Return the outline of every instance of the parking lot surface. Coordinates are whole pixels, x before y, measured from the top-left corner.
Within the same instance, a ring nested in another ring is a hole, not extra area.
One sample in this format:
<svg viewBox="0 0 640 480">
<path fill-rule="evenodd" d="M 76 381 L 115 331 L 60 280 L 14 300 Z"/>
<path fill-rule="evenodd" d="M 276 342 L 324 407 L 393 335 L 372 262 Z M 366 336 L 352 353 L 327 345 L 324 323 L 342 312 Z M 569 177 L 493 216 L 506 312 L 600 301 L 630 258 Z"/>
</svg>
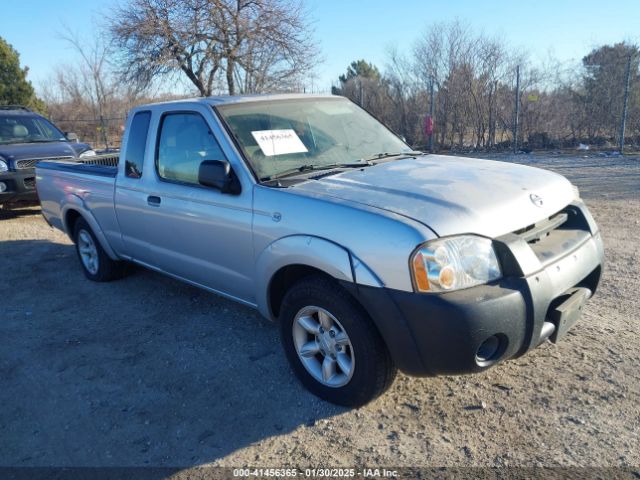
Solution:
<svg viewBox="0 0 640 480">
<path fill-rule="evenodd" d="M 418 379 L 400 375 L 388 393 L 362 409 L 350 410 L 324 403 L 307 392 L 292 376 L 280 346 L 277 328 L 250 309 L 141 268 L 119 281 L 106 284 L 91 283 L 84 277 L 69 238 L 47 226 L 36 207 L 0 213 L 0 466 L 168 466 L 186 468 L 199 465 L 320 466 L 636 466 L 640 465 L 640 240 L 640 158 L 582 157 L 523 155 L 497 158 L 556 170 L 576 182 L 601 228 L 605 242 L 606 266 L 600 290 L 587 306 L 582 319 L 559 345 L 547 343 L 525 356 L 478 375 Z"/>
</svg>

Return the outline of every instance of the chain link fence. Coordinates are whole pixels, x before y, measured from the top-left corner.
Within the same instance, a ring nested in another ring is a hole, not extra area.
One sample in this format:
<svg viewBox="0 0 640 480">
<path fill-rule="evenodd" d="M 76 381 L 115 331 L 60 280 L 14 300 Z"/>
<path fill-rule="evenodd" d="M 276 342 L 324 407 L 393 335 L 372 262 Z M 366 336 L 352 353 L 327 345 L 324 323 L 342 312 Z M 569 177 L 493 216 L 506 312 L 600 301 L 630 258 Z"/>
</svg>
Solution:
<svg viewBox="0 0 640 480">
<path fill-rule="evenodd" d="M 67 133 L 72 132 L 76 134 L 80 142 L 87 143 L 91 145 L 96 151 L 103 152 L 108 152 L 120 150 L 122 136 L 126 120 L 126 116 L 96 118 L 78 117 L 80 118 L 51 116 L 50 119 L 57 127 Z"/>
</svg>

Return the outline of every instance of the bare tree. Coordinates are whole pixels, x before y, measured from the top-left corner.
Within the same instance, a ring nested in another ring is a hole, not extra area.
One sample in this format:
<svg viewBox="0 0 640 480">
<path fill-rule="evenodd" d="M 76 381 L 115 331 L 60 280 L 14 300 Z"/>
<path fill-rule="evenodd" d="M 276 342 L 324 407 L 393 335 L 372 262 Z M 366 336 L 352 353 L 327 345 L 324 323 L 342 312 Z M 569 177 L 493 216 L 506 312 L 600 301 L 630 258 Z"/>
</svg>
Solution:
<svg viewBox="0 0 640 480">
<path fill-rule="evenodd" d="M 363 105 L 417 148 L 423 148 L 428 140 L 424 128 L 424 117 L 430 110 L 430 88 L 434 84 L 434 140 L 438 149 L 486 149 L 511 147 L 513 143 L 516 105 L 519 112 L 518 145 L 523 149 L 576 147 L 579 142 L 615 149 L 621 127 L 628 65 L 629 85 L 627 103 L 626 140 L 640 146 L 640 46 L 627 42 L 596 47 L 580 62 L 559 62 L 551 57 L 541 64 L 532 64 L 527 53 L 513 48 L 500 39 L 474 32 L 468 24 L 457 20 L 449 23 L 437 23 L 423 31 L 411 49 L 389 48 L 385 68 L 381 71 L 363 60 L 353 62 L 333 87 L 334 93 L 346 96 Z M 520 88 L 516 99 L 516 70 L 520 72 Z"/>
<path fill-rule="evenodd" d="M 435 137 L 440 146 L 457 147 L 490 148 L 495 145 L 498 131 L 511 125 L 507 118 L 512 112 L 507 110 L 504 85 L 508 83 L 513 74 L 517 56 L 511 53 L 502 40 L 475 33 L 467 23 L 456 20 L 449 23 L 438 23 L 427 29 L 414 44 L 411 61 L 415 80 L 425 94 L 430 89 L 432 82 L 436 90 L 435 105 Z"/>
<path fill-rule="evenodd" d="M 319 62 L 317 47 L 312 38 L 312 30 L 302 3 L 298 0 L 129 0 L 110 15 L 108 30 L 120 53 L 120 61 L 126 78 L 148 81 L 180 71 L 192 82 L 202 96 L 209 96 L 223 85 L 229 94 L 291 89 Z"/>
<path fill-rule="evenodd" d="M 435 24 L 424 32 L 416 42 L 413 49 L 413 63 L 416 77 L 422 84 L 423 90 L 428 90 L 432 82 L 437 90 L 436 113 L 435 117 L 438 142 L 442 147 L 445 143 L 453 145 L 456 136 L 460 144 L 464 136 L 464 128 L 462 124 L 467 114 L 467 92 L 465 84 L 461 77 L 468 68 L 468 64 L 473 43 L 470 26 L 457 20 L 448 24 L 442 23 Z"/>
<path fill-rule="evenodd" d="M 78 55 L 76 62 L 57 67 L 54 73 L 53 80 L 44 85 L 42 89 L 50 115 L 64 127 L 72 126 L 82 136 L 95 144 L 101 144 L 107 149 L 119 140 L 120 128 L 128 110 L 140 101 L 147 91 L 138 84 L 121 82 L 109 61 L 113 53 L 108 43 L 98 36 L 92 37 L 91 41 L 80 37 L 67 27 L 60 35 Z"/>
<path fill-rule="evenodd" d="M 383 116 L 388 124 L 411 144 L 418 144 L 424 137 L 423 127 L 425 108 L 427 101 L 427 91 L 421 88 L 423 84 L 416 78 L 414 69 L 411 63 L 411 59 L 400 53 L 398 49 L 394 47 L 389 49 L 387 53 L 388 61 L 384 78 L 386 89 L 386 95 L 388 105 Z"/>
</svg>

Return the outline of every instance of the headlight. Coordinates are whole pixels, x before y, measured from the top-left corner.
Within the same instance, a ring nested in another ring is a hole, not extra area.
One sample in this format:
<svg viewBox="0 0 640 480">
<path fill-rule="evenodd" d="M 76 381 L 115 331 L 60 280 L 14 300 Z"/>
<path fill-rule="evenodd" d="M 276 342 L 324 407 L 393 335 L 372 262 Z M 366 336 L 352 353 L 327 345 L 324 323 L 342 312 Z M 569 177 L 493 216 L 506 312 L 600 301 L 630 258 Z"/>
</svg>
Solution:
<svg viewBox="0 0 640 480">
<path fill-rule="evenodd" d="M 501 271 L 490 239 L 472 235 L 457 236 L 433 240 L 426 243 L 416 251 L 411 259 L 411 266 L 415 290 L 419 292 L 436 292 L 463 289 L 489 282 L 501 278 Z"/>
<path fill-rule="evenodd" d="M 80 158 L 94 156 L 96 156 L 96 152 L 93 150 L 87 150 L 79 155 Z"/>
<path fill-rule="evenodd" d="M 8 170 L 8 166 L 5 160 L 1 157 L 0 158 L 0 172 L 7 172 Z"/>
</svg>

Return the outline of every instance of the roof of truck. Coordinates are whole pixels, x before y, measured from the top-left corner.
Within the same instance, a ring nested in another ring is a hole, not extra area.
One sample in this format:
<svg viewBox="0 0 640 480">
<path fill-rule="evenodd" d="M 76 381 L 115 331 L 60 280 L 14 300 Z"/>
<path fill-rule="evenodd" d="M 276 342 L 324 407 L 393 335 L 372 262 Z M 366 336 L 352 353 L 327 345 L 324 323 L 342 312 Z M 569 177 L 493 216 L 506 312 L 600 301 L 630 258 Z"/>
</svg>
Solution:
<svg viewBox="0 0 640 480">
<path fill-rule="evenodd" d="M 224 96 L 208 97 L 199 99 L 205 103 L 218 104 L 262 101 L 277 100 L 284 100 L 306 98 L 336 98 L 336 96 L 329 94 L 315 94 L 293 93 L 288 93 L 286 94 L 255 94 L 230 96 L 228 95 Z"/>
<path fill-rule="evenodd" d="M 262 94 L 232 95 L 227 95 L 207 97 L 196 97 L 153 103 L 146 105 L 156 105 L 180 103 L 203 103 L 211 105 L 217 105 L 237 103 L 276 100 L 288 100 L 304 98 L 340 98 L 330 94 L 314 94 L 292 93 L 284 94 Z"/>
</svg>

